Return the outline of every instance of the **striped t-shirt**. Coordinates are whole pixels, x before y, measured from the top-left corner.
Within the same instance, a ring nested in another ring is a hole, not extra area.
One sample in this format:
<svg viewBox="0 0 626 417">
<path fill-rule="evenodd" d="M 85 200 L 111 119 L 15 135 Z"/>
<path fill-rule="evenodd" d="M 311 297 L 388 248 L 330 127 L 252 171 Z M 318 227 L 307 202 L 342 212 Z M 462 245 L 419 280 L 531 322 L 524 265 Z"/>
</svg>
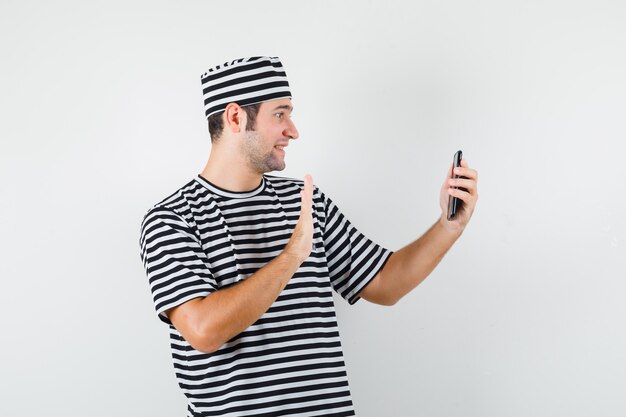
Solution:
<svg viewBox="0 0 626 417">
<path fill-rule="evenodd" d="M 307 260 L 302 264 L 274 303 L 254 324 L 212 353 L 196 351 L 172 325 L 165 312 L 191 299 L 208 296 L 213 292 L 244 280 L 281 253 L 291 236 L 299 218 L 303 181 L 266 175 L 257 188 L 248 192 L 231 192 L 218 187 L 199 176 L 148 211 L 141 226 L 141 254 L 158 317 L 169 326 L 172 357 L 178 383 L 188 400 L 187 416 L 349 416 L 354 414 L 332 296 L 333 289 L 351 304 L 359 300 L 359 293 L 380 271 L 392 252 L 374 243 L 363 235 L 344 217 L 335 204 L 315 186 L 313 196 L 313 250 Z"/>
</svg>

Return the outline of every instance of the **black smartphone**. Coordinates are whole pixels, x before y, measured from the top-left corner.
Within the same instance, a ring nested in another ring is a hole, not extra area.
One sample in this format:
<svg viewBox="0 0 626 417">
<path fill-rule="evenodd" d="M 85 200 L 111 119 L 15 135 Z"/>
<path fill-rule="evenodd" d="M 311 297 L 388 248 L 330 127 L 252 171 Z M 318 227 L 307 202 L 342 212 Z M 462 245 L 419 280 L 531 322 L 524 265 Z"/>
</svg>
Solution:
<svg viewBox="0 0 626 417">
<path fill-rule="evenodd" d="M 450 195 L 448 203 L 448 212 L 447 219 L 448 221 L 452 220 L 455 216 L 458 210 L 462 207 L 463 201 L 456 197 Z M 453 167 L 460 167 L 461 165 L 462 153 L 461 149 L 454 154 L 453 161 Z M 453 178 L 467 178 L 458 175 L 453 172 Z M 456 189 L 460 189 L 464 191 L 468 191 L 461 187 L 453 187 Z"/>
</svg>

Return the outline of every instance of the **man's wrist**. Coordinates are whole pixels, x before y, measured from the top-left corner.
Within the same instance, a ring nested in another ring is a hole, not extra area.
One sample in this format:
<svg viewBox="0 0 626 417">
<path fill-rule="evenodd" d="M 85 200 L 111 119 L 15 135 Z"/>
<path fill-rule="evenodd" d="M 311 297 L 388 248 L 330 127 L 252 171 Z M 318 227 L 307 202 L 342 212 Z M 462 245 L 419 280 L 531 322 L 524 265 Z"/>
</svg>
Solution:
<svg viewBox="0 0 626 417">
<path fill-rule="evenodd" d="M 285 266 L 290 269 L 297 270 L 303 262 L 298 256 L 292 253 L 287 251 L 283 251 L 277 258 L 278 261 Z"/>
<path fill-rule="evenodd" d="M 448 221 L 446 217 L 441 216 L 438 222 L 443 231 L 448 234 L 455 236 L 456 238 L 460 237 L 463 232 L 464 228 L 458 222 Z"/>
</svg>

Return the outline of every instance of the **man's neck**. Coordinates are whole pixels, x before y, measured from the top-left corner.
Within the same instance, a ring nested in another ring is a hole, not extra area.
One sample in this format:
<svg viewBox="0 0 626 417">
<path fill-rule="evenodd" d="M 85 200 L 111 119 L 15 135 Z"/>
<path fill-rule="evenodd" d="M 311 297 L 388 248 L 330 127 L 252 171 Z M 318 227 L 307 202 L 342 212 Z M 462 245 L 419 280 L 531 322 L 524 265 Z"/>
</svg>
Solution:
<svg viewBox="0 0 626 417">
<path fill-rule="evenodd" d="M 247 163 L 238 156 L 234 156 L 230 158 L 225 155 L 218 155 L 213 148 L 209 159 L 204 169 L 200 175 L 208 181 L 217 186 L 223 189 L 235 192 L 241 192 L 250 191 L 258 187 L 262 179 L 263 175 L 250 169 Z"/>
</svg>

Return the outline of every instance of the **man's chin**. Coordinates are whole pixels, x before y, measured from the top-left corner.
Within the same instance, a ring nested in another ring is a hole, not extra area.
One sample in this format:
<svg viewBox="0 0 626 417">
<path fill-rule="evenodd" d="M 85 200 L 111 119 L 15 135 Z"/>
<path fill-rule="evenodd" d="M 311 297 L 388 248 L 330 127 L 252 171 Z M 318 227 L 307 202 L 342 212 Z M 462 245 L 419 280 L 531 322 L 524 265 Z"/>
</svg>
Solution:
<svg viewBox="0 0 626 417">
<path fill-rule="evenodd" d="M 267 165 L 271 168 L 272 171 L 281 171 L 285 169 L 286 165 L 285 161 L 283 160 L 273 160 L 272 162 Z"/>
<path fill-rule="evenodd" d="M 272 163 L 270 164 L 265 164 L 264 168 L 257 169 L 257 172 L 262 173 L 260 174 L 267 173 L 277 171 L 282 171 L 286 168 L 286 164 L 284 163 Z"/>
<path fill-rule="evenodd" d="M 275 166 L 273 170 L 272 168 L 272 171 L 282 171 L 286 168 L 286 164 L 283 164 L 279 166 Z"/>
</svg>

